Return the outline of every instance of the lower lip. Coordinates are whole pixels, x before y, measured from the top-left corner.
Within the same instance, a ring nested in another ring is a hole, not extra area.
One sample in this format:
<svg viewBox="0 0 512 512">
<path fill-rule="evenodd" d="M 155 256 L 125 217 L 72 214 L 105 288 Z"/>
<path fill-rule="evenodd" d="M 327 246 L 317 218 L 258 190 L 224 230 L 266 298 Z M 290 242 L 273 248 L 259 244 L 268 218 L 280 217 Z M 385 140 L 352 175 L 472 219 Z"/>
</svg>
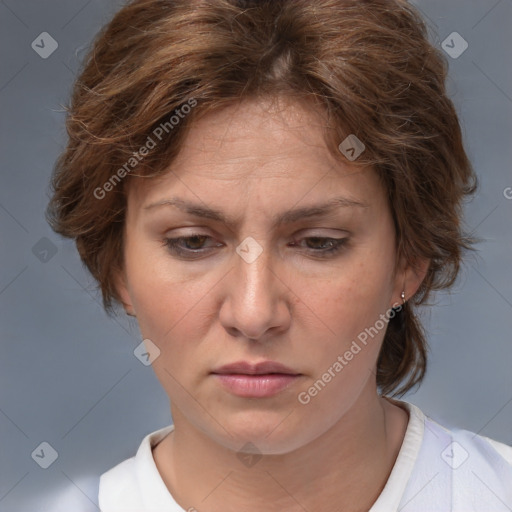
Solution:
<svg viewBox="0 0 512 512">
<path fill-rule="evenodd" d="M 251 398 L 260 398 L 272 396 L 283 390 L 296 380 L 301 375 L 279 374 L 247 375 L 246 374 L 214 374 L 225 387 L 234 394 L 242 397 Z"/>
</svg>

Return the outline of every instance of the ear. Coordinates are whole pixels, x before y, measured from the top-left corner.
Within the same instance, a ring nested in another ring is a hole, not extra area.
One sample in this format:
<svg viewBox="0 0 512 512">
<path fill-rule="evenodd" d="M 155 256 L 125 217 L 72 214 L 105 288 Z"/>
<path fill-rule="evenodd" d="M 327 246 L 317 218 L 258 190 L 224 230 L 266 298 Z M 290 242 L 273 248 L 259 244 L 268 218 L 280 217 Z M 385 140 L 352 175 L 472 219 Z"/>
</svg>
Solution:
<svg viewBox="0 0 512 512">
<path fill-rule="evenodd" d="M 410 299 L 417 291 L 425 278 L 429 268 L 431 260 L 427 258 L 418 258 L 411 262 L 406 262 L 404 258 L 401 261 L 395 276 L 394 290 L 390 307 L 393 307 L 393 305 L 402 304 L 402 291 L 404 292 L 406 301 Z"/>
<path fill-rule="evenodd" d="M 128 286 L 125 271 L 119 269 L 114 272 L 114 282 L 115 288 L 120 298 L 124 308 L 127 314 L 131 316 L 136 316 Z"/>
</svg>

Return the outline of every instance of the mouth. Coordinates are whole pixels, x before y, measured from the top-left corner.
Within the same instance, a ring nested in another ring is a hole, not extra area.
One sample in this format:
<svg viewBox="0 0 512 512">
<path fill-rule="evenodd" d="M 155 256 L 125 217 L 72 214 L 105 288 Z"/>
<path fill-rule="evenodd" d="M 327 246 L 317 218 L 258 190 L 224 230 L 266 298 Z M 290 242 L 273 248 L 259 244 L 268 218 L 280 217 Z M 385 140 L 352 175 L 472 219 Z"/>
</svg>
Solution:
<svg viewBox="0 0 512 512">
<path fill-rule="evenodd" d="M 226 364 L 216 369 L 211 373 L 220 374 L 232 374 L 255 375 L 281 374 L 288 375 L 300 375 L 300 373 L 280 363 L 272 361 L 264 361 L 257 363 L 252 363 L 245 361 L 239 361 L 234 363 Z"/>
<path fill-rule="evenodd" d="M 257 364 L 253 364 L 243 361 L 239 361 L 216 369 L 211 373 L 225 389 L 238 396 L 246 398 L 263 398 L 273 396 L 285 389 L 302 376 L 302 374 L 294 370 L 279 363 L 271 361 L 265 361 Z"/>
</svg>

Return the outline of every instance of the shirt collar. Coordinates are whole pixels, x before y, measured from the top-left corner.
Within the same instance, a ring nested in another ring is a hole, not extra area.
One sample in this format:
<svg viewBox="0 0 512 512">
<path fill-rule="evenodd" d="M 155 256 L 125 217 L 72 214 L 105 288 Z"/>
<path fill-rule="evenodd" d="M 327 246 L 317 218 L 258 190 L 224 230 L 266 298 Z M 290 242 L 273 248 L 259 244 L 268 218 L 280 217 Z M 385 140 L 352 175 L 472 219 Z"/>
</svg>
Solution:
<svg viewBox="0 0 512 512">
<path fill-rule="evenodd" d="M 369 512 L 388 512 L 392 510 L 397 510 L 413 470 L 423 440 L 425 417 L 422 411 L 416 406 L 408 402 L 385 398 L 408 412 L 409 420 L 403 441 L 396 460 L 385 486 L 378 498 L 371 508 Z M 151 510 L 161 510 L 178 511 L 182 510 L 173 498 L 163 480 L 158 470 L 151 450 L 165 437 L 174 430 L 174 425 L 170 425 L 145 436 L 135 456 L 135 468 L 137 479 L 139 483 L 144 506 Z"/>
<path fill-rule="evenodd" d="M 369 512 L 388 512 L 392 510 L 398 510 L 399 505 L 413 471 L 423 441 L 424 433 L 425 417 L 422 411 L 416 406 L 408 402 L 390 399 L 386 397 L 390 402 L 408 411 L 409 419 L 404 438 L 396 460 L 389 477 L 383 490 Z"/>
</svg>

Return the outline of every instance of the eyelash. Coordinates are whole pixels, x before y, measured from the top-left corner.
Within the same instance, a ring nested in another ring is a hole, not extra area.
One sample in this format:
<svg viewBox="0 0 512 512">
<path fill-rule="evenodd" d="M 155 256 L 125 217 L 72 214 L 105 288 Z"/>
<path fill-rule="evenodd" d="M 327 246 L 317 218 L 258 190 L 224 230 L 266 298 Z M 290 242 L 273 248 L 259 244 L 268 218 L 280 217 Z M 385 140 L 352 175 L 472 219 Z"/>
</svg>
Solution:
<svg viewBox="0 0 512 512">
<path fill-rule="evenodd" d="M 180 241 L 186 241 L 197 238 L 211 239 L 211 237 L 206 235 L 197 234 L 184 237 L 164 238 L 162 245 L 168 249 L 172 253 L 186 258 L 190 256 L 206 254 L 200 249 L 194 250 L 188 249 L 184 249 L 178 245 Z M 318 240 L 323 241 L 323 245 L 327 243 L 333 244 L 331 248 L 326 250 L 321 250 L 309 249 L 317 256 L 323 258 L 334 257 L 338 253 L 345 248 L 348 238 L 340 238 L 342 239 L 326 237 L 306 237 L 302 240 Z"/>
</svg>

